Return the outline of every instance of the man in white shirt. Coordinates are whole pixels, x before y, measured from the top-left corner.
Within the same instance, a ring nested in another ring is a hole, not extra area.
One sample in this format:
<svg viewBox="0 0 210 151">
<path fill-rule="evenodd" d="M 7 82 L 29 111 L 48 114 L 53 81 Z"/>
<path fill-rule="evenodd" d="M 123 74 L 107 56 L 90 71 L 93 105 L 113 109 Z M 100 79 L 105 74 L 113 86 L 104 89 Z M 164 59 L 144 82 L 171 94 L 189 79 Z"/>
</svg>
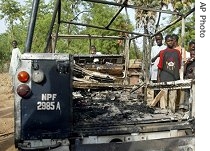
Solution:
<svg viewBox="0 0 210 151">
<path fill-rule="evenodd" d="M 14 77 L 16 73 L 19 63 L 19 58 L 20 60 L 21 53 L 18 47 L 17 46 L 18 44 L 16 40 L 13 40 L 12 43 L 13 48 L 12 53 L 10 64 L 9 71 L 9 73 L 12 77 L 13 83 L 14 85 Z"/>
<path fill-rule="evenodd" d="M 156 83 L 157 81 L 158 68 L 157 66 L 159 62 L 159 53 L 160 51 L 165 49 L 167 47 L 163 44 L 162 40 L 163 42 L 163 38 L 162 33 L 158 33 L 155 37 L 155 40 L 157 45 L 154 45 L 151 50 L 151 59 L 150 74 L 150 79 L 151 81 Z"/>
</svg>

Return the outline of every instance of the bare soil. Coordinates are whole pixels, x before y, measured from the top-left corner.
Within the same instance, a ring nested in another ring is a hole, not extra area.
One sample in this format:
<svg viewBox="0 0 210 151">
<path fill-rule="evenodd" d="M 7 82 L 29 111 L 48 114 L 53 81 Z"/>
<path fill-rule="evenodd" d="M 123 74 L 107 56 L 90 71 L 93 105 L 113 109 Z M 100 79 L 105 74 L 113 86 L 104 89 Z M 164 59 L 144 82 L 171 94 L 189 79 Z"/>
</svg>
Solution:
<svg viewBox="0 0 210 151">
<path fill-rule="evenodd" d="M 17 150 L 14 145 L 14 105 L 14 95 L 12 89 L 12 84 L 10 75 L 7 73 L 0 73 L 0 151 L 17 151 Z"/>
</svg>

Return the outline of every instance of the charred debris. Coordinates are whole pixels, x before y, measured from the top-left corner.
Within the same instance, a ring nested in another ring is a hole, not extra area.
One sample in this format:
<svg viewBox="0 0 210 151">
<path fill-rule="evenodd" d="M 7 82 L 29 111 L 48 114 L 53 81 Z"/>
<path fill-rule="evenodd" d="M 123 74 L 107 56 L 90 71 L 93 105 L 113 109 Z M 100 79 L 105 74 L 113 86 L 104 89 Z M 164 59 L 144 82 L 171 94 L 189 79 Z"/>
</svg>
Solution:
<svg viewBox="0 0 210 151">
<path fill-rule="evenodd" d="M 123 4 L 119 4 L 106 1 L 83 0 L 89 2 L 106 4 L 120 7 L 119 10 L 106 26 L 95 25 L 72 21 L 64 20 L 61 19 L 60 6 L 59 0 L 55 7 L 55 12 L 47 39 L 47 45 L 45 51 L 54 53 L 56 48 L 56 44 L 59 39 L 84 39 L 86 38 L 90 40 L 95 39 L 107 39 L 122 40 L 125 48 L 121 54 L 112 54 L 110 55 L 104 54 L 96 56 L 90 54 L 86 55 L 73 55 L 74 60 L 73 67 L 73 86 L 74 90 L 73 95 L 73 105 L 74 123 L 81 124 L 93 122 L 96 123 L 107 123 L 111 122 L 115 123 L 138 122 L 142 120 L 165 119 L 182 119 L 186 117 L 178 113 L 171 113 L 169 110 L 156 107 L 152 107 L 148 105 L 146 90 L 149 86 L 150 87 L 160 90 L 161 85 L 152 85 L 148 84 L 149 80 L 148 79 L 151 42 L 148 43 L 148 48 L 143 51 L 144 55 L 142 60 L 135 59 L 130 61 L 129 54 L 130 43 L 134 40 L 140 37 L 146 37 L 150 42 L 156 34 L 165 30 L 180 21 L 183 20 L 195 10 L 195 7 L 188 11 L 185 15 L 169 11 L 150 9 L 152 11 L 176 15 L 178 16 L 178 18 L 165 27 L 157 31 L 153 34 L 141 33 L 116 29 L 112 29 L 111 25 L 124 8 L 134 8 L 130 5 L 129 5 L 127 0 L 125 0 Z M 117 36 L 91 35 L 88 33 L 85 35 L 72 35 L 59 33 L 59 28 L 61 24 L 78 26 L 103 30 L 107 30 L 124 33 L 128 36 Z M 58 15 L 58 26 L 57 31 L 53 34 L 53 27 L 56 19 L 56 15 Z M 97 63 L 92 62 L 96 57 L 100 61 Z M 148 10 L 145 8 L 140 8 L 143 10 Z"/>
</svg>

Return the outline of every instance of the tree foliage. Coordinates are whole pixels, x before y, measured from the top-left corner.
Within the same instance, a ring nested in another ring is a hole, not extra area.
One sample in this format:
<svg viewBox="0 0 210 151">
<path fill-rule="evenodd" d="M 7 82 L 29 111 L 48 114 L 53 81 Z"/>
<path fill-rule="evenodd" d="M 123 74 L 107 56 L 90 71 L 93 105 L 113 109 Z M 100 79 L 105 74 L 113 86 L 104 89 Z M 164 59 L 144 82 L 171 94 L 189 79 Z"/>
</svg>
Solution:
<svg viewBox="0 0 210 151">
<path fill-rule="evenodd" d="M 32 0 L 25 0 L 25 3 L 22 5 L 18 2 L 14 0 L 0 0 L 0 19 L 5 19 L 7 27 L 6 33 L 0 34 L 0 58 L 1 64 L 8 61 L 10 57 L 12 48 L 11 43 L 12 40 L 16 39 L 22 52 L 24 50 L 28 27 L 29 19 L 30 13 L 31 15 Z M 67 1 L 62 1 L 63 8 L 61 17 L 65 19 L 65 20 L 79 22 L 94 25 L 104 26 L 108 25 L 108 24 L 119 8 L 117 7 L 105 5 L 101 5 L 93 3 L 89 3 L 82 1 L 69 0 Z M 93 40 L 87 39 L 86 41 L 74 40 L 69 40 L 59 41 L 55 51 L 70 53 L 74 54 L 85 53 L 89 53 L 89 49 L 90 45 L 95 45 L 102 53 L 106 54 L 121 53 L 123 48 L 123 44 L 119 41 L 115 40 L 114 41 L 108 40 Z M 37 18 L 32 48 L 32 52 L 43 52 L 46 45 L 46 35 L 48 32 L 55 1 L 51 0 L 47 5 L 44 0 L 40 0 L 40 4 L 39 11 Z M 177 0 L 163 0 L 161 1 L 157 0 L 153 1 L 149 0 L 131 0 L 132 4 L 136 4 L 140 6 L 145 7 L 160 9 L 164 6 L 168 6 L 169 2 L 173 6 L 173 10 L 179 12 L 187 10 L 192 3 L 194 3 L 194 0 L 185 0 L 181 1 Z M 106 35 L 110 35 L 129 36 L 126 34 L 113 31 L 97 29 L 72 25 L 61 25 L 60 28 L 61 33 L 76 34 Z M 143 11 L 136 9 L 136 22 L 137 20 L 136 28 L 141 28 L 143 26 L 149 29 L 151 25 L 155 26 L 155 22 L 157 19 L 157 13 L 153 13 L 149 11 Z M 130 31 L 134 30 L 134 26 L 128 22 L 125 14 L 120 14 L 109 28 L 118 29 Z M 185 38 L 187 43 L 190 39 L 194 38 L 195 33 L 192 29 L 194 26 L 194 15 L 191 15 L 191 17 L 186 18 Z M 180 22 L 166 31 L 171 32 L 176 31 L 180 32 Z M 134 47 L 131 46 L 130 56 L 134 57 L 135 55 Z"/>
<path fill-rule="evenodd" d="M 0 3 L 0 9 L 1 7 L 0 14 L 0 19 L 5 19 L 7 24 L 8 28 L 12 33 L 12 35 L 14 30 L 13 28 L 15 24 L 22 24 L 24 20 L 23 15 L 24 17 L 24 13 L 22 9 L 20 4 L 17 1 L 13 0 L 1 0 Z M 13 35 L 12 36 L 13 38 Z"/>
<path fill-rule="evenodd" d="M 117 40 L 92 40 L 88 39 L 90 40 L 74 40 L 70 41 L 71 45 L 70 46 L 67 40 L 64 46 L 64 44 L 59 42 L 57 47 L 59 51 L 60 50 L 70 53 L 75 53 L 79 54 L 83 53 L 89 53 L 90 45 L 95 45 L 98 50 L 105 54 L 116 54 L 122 52 L 121 47 L 118 42 Z M 107 26 L 112 18 L 118 10 L 118 9 L 115 8 L 107 5 L 91 4 L 86 4 L 85 3 L 83 12 L 84 11 L 76 21 L 91 25 L 103 27 Z M 75 30 L 71 30 L 71 34 L 96 35 L 101 35 L 115 36 L 117 35 L 122 36 L 126 36 L 121 33 L 119 33 L 115 31 L 106 30 L 102 30 L 94 28 L 84 27 L 80 27 L 80 28 L 73 25 L 71 25 L 70 29 L 77 29 Z M 132 24 L 127 23 L 126 20 L 126 16 L 124 15 L 119 15 L 110 27 L 110 28 L 114 29 L 118 29 L 131 31 L 134 29 L 133 28 Z M 64 25 L 63 30 L 65 27 Z"/>
<path fill-rule="evenodd" d="M 195 1 L 193 0 L 181 0 L 183 1 L 177 0 L 160 0 L 162 1 L 156 0 L 131 0 L 132 3 L 139 6 L 144 7 L 156 9 L 164 9 L 172 11 L 177 12 L 184 15 L 186 13 L 194 6 Z M 147 33 L 148 32 L 153 33 L 166 26 L 166 24 L 165 23 L 162 27 L 158 24 L 158 12 L 154 12 L 145 10 L 136 9 L 136 22 L 137 20 L 136 28 L 143 28 L 146 30 L 143 32 Z M 195 38 L 195 31 L 194 33 L 195 25 L 195 16 L 194 12 L 193 14 L 186 18 L 185 21 L 185 32 L 184 39 L 181 39 L 181 21 L 167 29 L 168 30 L 163 31 L 163 33 L 177 33 L 180 37 L 180 39 L 185 41 L 185 46 L 187 45 L 189 41 Z M 168 24 L 174 20 L 177 16 L 170 15 L 172 16 L 168 18 Z M 171 6 L 170 8 L 168 7 Z"/>
<path fill-rule="evenodd" d="M 182 24 L 183 23 L 179 22 L 170 28 L 165 31 L 164 33 L 174 33 L 178 35 L 180 40 L 179 41 L 180 46 L 182 41 L 184 42 L 184 47 L 187 48 L 188 48 L 188 45 L 190 41 L 195 40 L 195 13 L 193 13 L 185 19 L 185 33 L 183 38 L 182 40 L 181 33 Z M 171 17 L 170 20 L 174 20 L 174 17 Z"/>
<path fill-rule="evenodd" d="M 166 10 L 170 10 L 176 12 L 183 14 L 187 12 L 192 6 L 195 2 L 194 0 L 181 0 L 183 1 L 177 0 L 140 0 L 131 0 L 131 3 L 135 4 L 135 5 L 147 8 L 158 9 L 160 10 L 164 8 L 165 6 Z M 141 28 L 145 26 L 155 26 L 155 22 L 157 21 L 157 17 L 158 13 L 153 11 L 144 10 L 138 9 L 136 9 L 136 19 L 137 23 L 136 27 L 139 28 Z M 172 10 L 169 7 L 170 4 L 172 6 Z M 154 27 L 146 27 L 149 28 L 156 28 Z M 154 24 L 151 24 L 152 23 Z"/>
</svg>

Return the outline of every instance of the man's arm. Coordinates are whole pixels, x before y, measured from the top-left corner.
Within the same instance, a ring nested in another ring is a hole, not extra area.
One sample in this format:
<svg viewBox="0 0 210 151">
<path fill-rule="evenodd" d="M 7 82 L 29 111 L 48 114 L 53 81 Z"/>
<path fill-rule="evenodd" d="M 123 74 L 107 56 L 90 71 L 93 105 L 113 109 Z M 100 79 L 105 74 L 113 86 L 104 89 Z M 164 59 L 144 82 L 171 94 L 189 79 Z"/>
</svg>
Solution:
<svg viewBox="0 0 210 151">
<path fill-rule="evenodd" d="M 157 81 L 158 82 L 160 82 L 160 74 L 162 70 L 163 66 L 163 54 L 164 50 L 162 50 L 158 53 L 160 58 L 159 61 L 158 66 L 157 64 L 158 68 Z"/>
<path fill-rule="evenodd" d="M 188 59 L 184 64 L 184 75 L 186 75 L 187 66 L 190 62 L 190 59 Z"/>
<path fill-rule="evenodd" d="M 155 63 L 155 61 L 159 56 L 160 58 L 160 51 L 156 56 L 151 59 L 152 64 L 154 61 Z"/>
<path fill-rule="evenodd" d="M 184 75 L 185 80 L 186 79 L 194 79 L 195 77 L 195 67 L 186 67 Z M 188 69 L 187 70 L 187 68 L 188 68 Z"/>
<path fill-rule="evenodd" d="M 157 81 L 159 84 L 160 80 L 160 74 L 161 70 L 158 68 Z"/>
</svg>

